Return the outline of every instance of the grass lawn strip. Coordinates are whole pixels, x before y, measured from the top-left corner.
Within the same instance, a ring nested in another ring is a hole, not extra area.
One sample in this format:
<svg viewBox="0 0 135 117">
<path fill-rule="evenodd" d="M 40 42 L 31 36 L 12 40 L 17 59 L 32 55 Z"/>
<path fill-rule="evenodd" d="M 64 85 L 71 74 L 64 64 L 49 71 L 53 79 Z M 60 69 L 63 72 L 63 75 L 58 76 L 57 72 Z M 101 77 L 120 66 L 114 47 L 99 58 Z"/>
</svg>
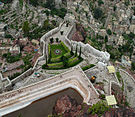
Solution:
<svg viewBox="0 0 135 117">
<path fill-rule="evenodd" d="M 52 58 L 56 58 L 61 56 L 65 54 L 66 53 L 68 52 L 66 50 L 61 43 L 59 44 L 54 44 L 50 45 L 51 51 L 51 56 Z M 57 55 L 55 52 L 56 49 L 57 51 L 57 49 L 61 50 L 61 54 Z"/>
</svg>

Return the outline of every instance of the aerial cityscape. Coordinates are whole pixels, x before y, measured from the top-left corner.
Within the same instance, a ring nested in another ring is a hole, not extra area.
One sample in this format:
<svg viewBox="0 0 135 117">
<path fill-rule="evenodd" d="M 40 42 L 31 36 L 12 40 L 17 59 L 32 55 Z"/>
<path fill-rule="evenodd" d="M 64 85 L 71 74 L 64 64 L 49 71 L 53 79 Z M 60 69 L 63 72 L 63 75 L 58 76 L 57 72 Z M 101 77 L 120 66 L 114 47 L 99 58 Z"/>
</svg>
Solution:
<svg viewBox="0 0 135 117">
<path fill-rule="evenodd" d="M 135 117 L 135 0 L 0 0 L 0 117 Z"/>
</svg>

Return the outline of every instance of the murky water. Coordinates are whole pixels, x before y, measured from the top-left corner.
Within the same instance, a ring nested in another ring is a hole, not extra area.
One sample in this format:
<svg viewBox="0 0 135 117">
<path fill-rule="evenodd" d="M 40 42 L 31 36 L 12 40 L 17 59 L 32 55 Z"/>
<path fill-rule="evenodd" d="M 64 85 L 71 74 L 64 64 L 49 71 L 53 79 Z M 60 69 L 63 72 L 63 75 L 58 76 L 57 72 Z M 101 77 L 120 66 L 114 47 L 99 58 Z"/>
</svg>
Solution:
<svg viewBox="0 0 135 117">
<path fill-rule="evenodd" d="M 78 103 L 81 103 L 83 100 L 81 96 L 80 96 L 78 92 L 70 88 L 65 90 L 64 90 L 55 94 L 39 100 L 24 108 L 15 112 L 9 114 L 4 116 L 5 117 L 48 117 L 48 115 L 52 113 L 53 106 L 55 105 L 56 100 L 60 97 L 64 95 L 68 95 L 73 98 L 77 100 Z"/>
</svg>

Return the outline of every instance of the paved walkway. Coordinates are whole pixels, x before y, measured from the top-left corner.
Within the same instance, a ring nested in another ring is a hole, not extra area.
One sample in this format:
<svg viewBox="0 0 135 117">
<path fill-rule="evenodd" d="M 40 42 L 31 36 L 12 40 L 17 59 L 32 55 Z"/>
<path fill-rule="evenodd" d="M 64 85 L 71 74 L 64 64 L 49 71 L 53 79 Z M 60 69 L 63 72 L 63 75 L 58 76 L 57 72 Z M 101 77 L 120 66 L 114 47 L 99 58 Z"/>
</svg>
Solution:
<svg viewBox="0 0 135 117">
<path fill-rule="evenodd" d="M 106 95 L 110 95 L 110 82 L 112 82 L 112 81 L 117 83 L 117 79 L 115 78 L 113 74 L 109 74 L 109 73 L 107 69 L 100 71 L 102 70 L 98 69 L 98 67 L 95 67 L 90 69 L 84 72 L 86 73 L 86 74 L 89 79 L 93 76 L 94 76 L 98 77 L 96 79 L 96 83 L 103 83 L 104 85 L 104 92 Z"/>
<path fill-rule="evenodd" d="M 135 81 L 132 81 L 134 80 L 130 77 L 132 76 L 130 76 L 125 72 L 121 70 L 120 69 L 120 73 L 124 82 L 124 87 L 126 88 L 124 88 L 126 96 L 127 96 L 127 100 L 132 108 L 135 108 Z"/>
</svg>

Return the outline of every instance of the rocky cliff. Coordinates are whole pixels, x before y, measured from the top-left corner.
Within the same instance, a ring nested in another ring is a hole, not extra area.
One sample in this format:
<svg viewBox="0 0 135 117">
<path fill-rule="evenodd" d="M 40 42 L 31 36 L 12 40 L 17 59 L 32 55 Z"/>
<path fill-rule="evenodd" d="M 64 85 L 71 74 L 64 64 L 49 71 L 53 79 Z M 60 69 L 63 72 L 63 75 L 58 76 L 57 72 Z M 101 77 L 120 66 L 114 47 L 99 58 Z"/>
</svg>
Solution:
<svg viewBox="0 0 135 117">
<path fill-rule="evenodd" d="M 53 117 L 55 117 L 59 115 L 63 116 L 61 117 L 100 117 L 98 116 L 99 114 L 100 113 L 93 114 L 88 111 L 91 107 L 85 104 L 78 104 L 76 100 L 66 95 L 65 95 L 61 97 L 57 100 L 53 109 Z M 108 110 L 110 111 L 103 112 L 105 113 L 101 116 L 103 117 L 135 117 L 135 111 L 133 109 L 125 107 L 122 107 L 118 108 L 112 108 Z"/>
</svg>

